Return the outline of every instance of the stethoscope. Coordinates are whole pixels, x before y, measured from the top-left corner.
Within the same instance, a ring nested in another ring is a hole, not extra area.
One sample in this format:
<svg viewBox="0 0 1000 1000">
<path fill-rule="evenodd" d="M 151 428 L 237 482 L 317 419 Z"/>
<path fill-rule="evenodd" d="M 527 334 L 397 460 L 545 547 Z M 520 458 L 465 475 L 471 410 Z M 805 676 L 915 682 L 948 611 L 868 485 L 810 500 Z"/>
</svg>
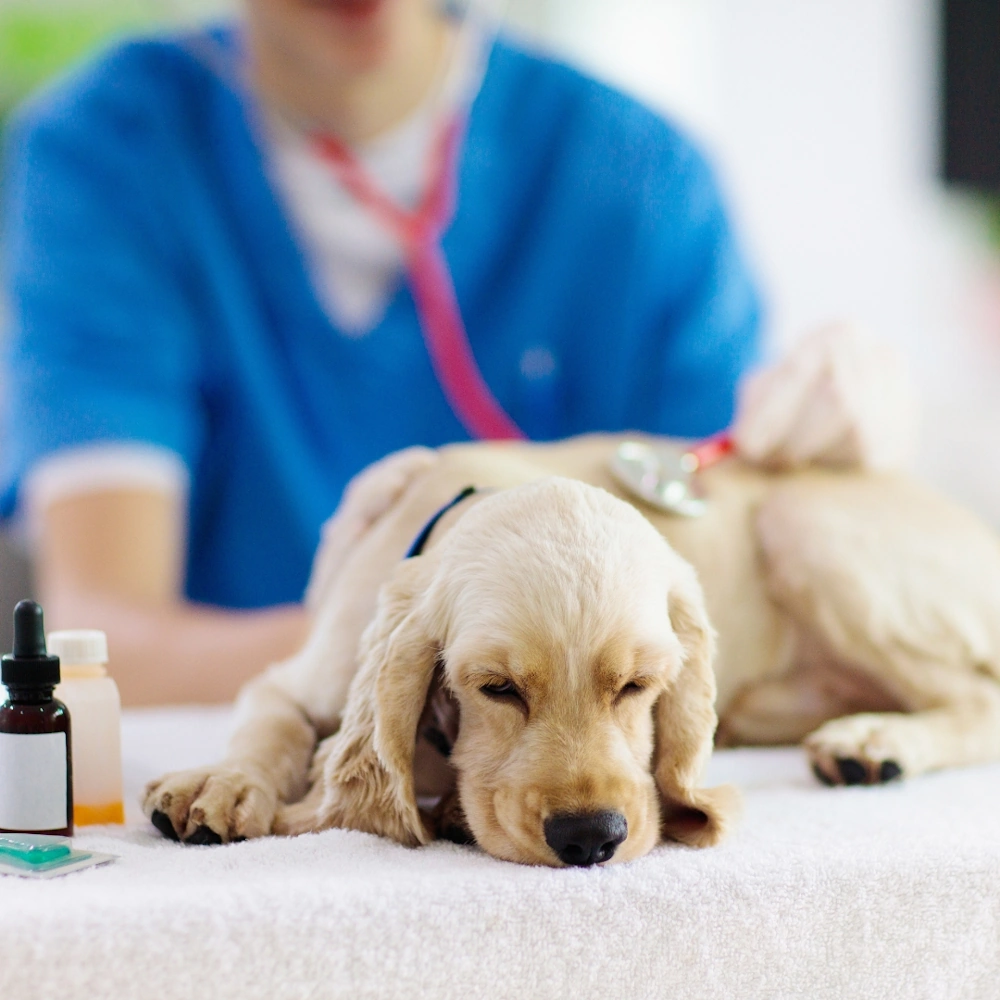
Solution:
<svg viewBox="0 0 1000 1000">
<path fill-rule="evenodd" d="M 421 329 L 435 375 L 453 412 L 474 440 L 520 440 L 526 437 L 494 396 L 477 365 L 464 324 L 448 263 L 440 239 L 453 215 L 456 201 L 457 167 L 465 121 L 456 117 L 445 126 L 436 142 L 429 182 L 420 204 L 412 211 L 398 206 L 376 186 L 348 146 L 333 136 L 319 134 L 312 136 L 313 147 L 333 169 L 344 189 L 378 218 L 394 234 L 403 249 L 406 273 Z"/>
<path fill-rule="evenodd" d="M 376 187 L 348 147 L 332 136 L 314 136 L 314 147 L 334 169 L 343 187 L 375 214 L 394 233 L 404 249 L 408 278 L 425 342 L 436 376 L 452 409 L 472 438 L 479 440 L 523 440 L 527 438 L 496 399 L 479 370 L 467 336 L 449 268 L 439 240 L 455 207 L 457 163 L 463 128 L 456 119 L 442 133 L 435 151 L 433 170 L 422 203 L 412 212 L 401 208 Z M 723 433 L 687 448 L 667 442 L 625 441 L 613 452 L 609 470 L 631 494 L 662 511 L 686 517 L 700 517 L 706 512 L 706 497 L 698 473 L 732 453 L 732 438 Z"/>
<path fill-rule="evenodd" d="M 450 407 L 470 437 L 477 440 L 523 440 L 527 437 L 500 405 L 482 375 L 471 348 L 441 238 L 451 222 L 456 206 L 458 168 L 468 114 L 478 90 L 507 0 L 469 0 L 465 4 L 445 3 L 445 10 L 459 25 L 452 52 L 468 59 L 465 85 L 449 97 L 451 106 L 434 141 L 423 196 L 415 210 L 400 206 L 372 179 L 354 151 L 338 137 L 299 125 L 316 155 L 329 166 L 344 190 L 392 234 L 403 250 L 405 276 L 413 298 L 421 332 L 436 377 Z M 243 60 L 204 35 L 191 35 L 187 48 L 235 93 L 247 111 L 252 123 L 259 112 L 245 77 Z M 454 67 L 450 66 L 440 91 L 446 90 Z"/>
<path fill-rule="evenodd" d="M 468 434 L 475 440 L 523 440 L 527 437 L 496 399 L 476 363 L 459 305 L 449 265 L 440 241 L 453 217 L 457 201 L 457 175 L 469 111 L 481 81 L 506 0 L 466 4 L 454 51 L 477 52 L 476 67 L 435 140 L 423 196 L 416 209 L 401 208 L 374 182 L 350 147 L 333 135 L 313 133 L 309 136 L 315 152 L 330 165 L 342 187 L 390 231 L 403 249 L 406 278 L 412 294 L 421 332 L 438 382 L 452 410 Z"/>
<path fill-rule="evenodd" d="M 349 145 L 329 134 L 306 131 L 314 151 L 331 167 L 342 187 L 373 214 L 394 236 L 403 248 L 406 277 L 413 297 L 421 332 L 437 379 L 452 411 L 473 440 L 524 440 L 528 438 L 501 406 L 483 377 L 472 350 L 441 241 L 456 209 L 458 167 L 469 109 L 475 94 L 470 86 L 438 134 L 433 150 L 424 195 L 416 209 L 407 209 L 394 202 L 369 175 Z M 699 517 L 705 512 L 706 500 L 697 473 L 733 452 L 731 437 L 722 434 L 687 448 L 666 442 L 625 441 L 614 451 L 609 469 L 619 483 L 634 496 L 663 511 L 687 517 Z M 496 33 L 505 0 L 480 0 L 466 5 L 460 29 L 466 43 L 470 34 L 477 36 L 482 69 Z M 232 79 L 231 61 L 227 59 L 223 68 L 226 79 Z M 236 80 L 239 93 L 246 96 L 245 81 Z"/>
</svg>

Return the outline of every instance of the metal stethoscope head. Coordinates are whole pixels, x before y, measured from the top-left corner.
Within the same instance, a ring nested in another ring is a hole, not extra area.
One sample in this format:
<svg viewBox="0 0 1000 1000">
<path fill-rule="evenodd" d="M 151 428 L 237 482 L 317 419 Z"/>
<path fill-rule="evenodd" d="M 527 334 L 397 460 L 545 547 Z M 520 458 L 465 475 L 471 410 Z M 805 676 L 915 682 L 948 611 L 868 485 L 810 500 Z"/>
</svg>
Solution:
<svg viewBox="0 0 1000 1000">
<path fill-rule="evenodd" d="M 698 476 L 699 471 L 716 463 L 734 451 L 732 438 L 724 433 L 689 446 L 670 441 L 650 441 L 628 440 L 621 443 L 614 452 L 609 465 L 612 475 L 629 493 L 662 511 L 684 517 L 695 518 L 703 515 L 707 508 L 707 500 L 703 485 Z"/>
</svg>

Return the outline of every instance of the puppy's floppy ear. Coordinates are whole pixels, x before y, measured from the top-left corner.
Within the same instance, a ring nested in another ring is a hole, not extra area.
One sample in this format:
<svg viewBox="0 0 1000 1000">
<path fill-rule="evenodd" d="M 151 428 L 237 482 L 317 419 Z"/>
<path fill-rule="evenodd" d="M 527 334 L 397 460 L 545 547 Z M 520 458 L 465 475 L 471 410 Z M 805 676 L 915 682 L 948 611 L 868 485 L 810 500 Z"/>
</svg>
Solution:
<svg viewBox="0 0 1000 1000">
<path fill-rule="evenodd" d="M 350 688 L 342 725 L 317 753 L 314 789 L 301 804 L 288 807 L 283 833 L 341 827 L 379 834 L 409 845 L 428 843 L 432 838 L 421 817 L 415 797 L 413 767 L 417 727 L 433 676 L 438 650 L 431 630 L 429 603 L 425 593 L 434 573 L 434 556 L 428 554 L 401 562 L 380 594 L 375 617 L 363 635 L 359 647 L 359 668 Z"/>
<path fill-rule="evenodd" d="M 654 708 L 655 730 L 654 776 L 662 801 L 662 831 L 666 838 L 697 847 L 710 846 L 720 841 L 739 814 L 740 800 L 738 791 L 732 786 L 703 789 L 696 787 L 711 751 L 717 720 L 714 706 L 716 687 L 712 666 L 715 652 L 715 636 L 706 613 L 702 591 L 692 568 L 678 558 L 674 585 L 668 597 L 668 611 L 672 628 L 683 648 L 683 660 L 671 687 L 659 697 Z"/>
</svg>

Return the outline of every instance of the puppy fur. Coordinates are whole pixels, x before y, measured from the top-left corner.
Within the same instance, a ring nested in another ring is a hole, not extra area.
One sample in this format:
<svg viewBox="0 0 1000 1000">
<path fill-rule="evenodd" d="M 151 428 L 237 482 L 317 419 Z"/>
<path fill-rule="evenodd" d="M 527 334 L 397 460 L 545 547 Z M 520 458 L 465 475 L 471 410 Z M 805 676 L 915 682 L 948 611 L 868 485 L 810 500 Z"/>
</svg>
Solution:
<svg viewBox="0 0 1000 1000">
<path fill-rule="evenodd" d="M 246 686 L 238 701 L 238 725 L 225 761 L 214 767 L 168 775 L 146 787 L 143 808 L 164 833 L 193 843 L 344 827 L 380 834 L 410 845 L 462 834 L 496 857 L 529 864 L 563 864 L 545 835 L 551 818 L 613 812 L 624 817 L 628 833 L 611 860 L 634 860 L 664 838 L 700 847 L 719 842 L 739 811 L 734 789 L 698 787 L 719 717 L 718 744 L 804 743 L 818 777 L 827 784 L 871 783 L 1000 758 L 1000 540 L 962 509 L 902 477 L 848 472 L 769 474 L 732 460 L 703 474 L 711 502 L 705 517 L 691 521 L 633 505 L 606 471 L 620 437 L 591 436 L 553 444 L 482 444 L 409 450 L 389 457 L 357 476 L 324 532 L 307 598 L 315 623 L 304 649 Z M 467 484 L 481 490 L 441 518 L 423 555 L 407 560 L 403 554 L 429 518 Z"/>
</svg>

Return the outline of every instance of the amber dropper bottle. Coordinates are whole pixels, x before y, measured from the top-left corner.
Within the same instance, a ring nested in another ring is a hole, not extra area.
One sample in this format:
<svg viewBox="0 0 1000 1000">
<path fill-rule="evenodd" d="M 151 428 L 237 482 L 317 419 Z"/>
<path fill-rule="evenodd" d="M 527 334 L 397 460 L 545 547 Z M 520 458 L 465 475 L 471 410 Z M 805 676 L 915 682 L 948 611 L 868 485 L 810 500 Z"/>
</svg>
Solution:
<svg viewBox="0 0 1000 1000">
<path fill-rule="evenodd" d="M 53 697 L 53 690 L 60 680 L 60 658 L 47 655 L 42 608 L 33 601 L 21 601 L 14 610 L 14 649 L 0 659 L 0 680 L 7 689 L 8 697 L 0 706 L 0 832 L 34 833 L 73 836 L 72 774 L 69 713 L 65 706 Z"/>
</svg>

